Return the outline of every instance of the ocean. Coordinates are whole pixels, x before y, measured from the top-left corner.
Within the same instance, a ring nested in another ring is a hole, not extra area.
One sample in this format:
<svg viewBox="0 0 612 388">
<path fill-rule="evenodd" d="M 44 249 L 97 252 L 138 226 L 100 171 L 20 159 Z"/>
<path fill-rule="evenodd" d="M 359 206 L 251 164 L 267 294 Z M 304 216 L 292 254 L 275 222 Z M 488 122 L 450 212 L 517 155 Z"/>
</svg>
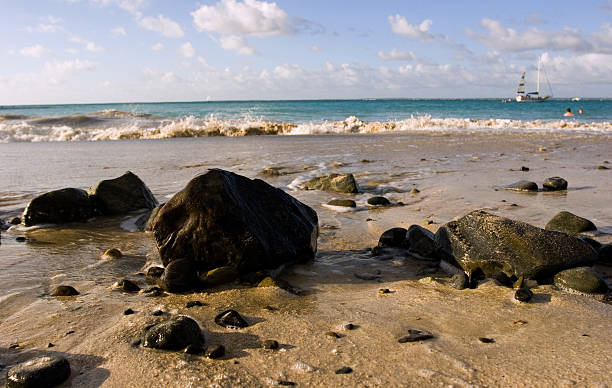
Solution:
<svg viewBox="0 0 612 388">
<path fill-rule="evenodd" d="M 428 131 L 511 131 L 550 132 L 567 131 L 612 132 L 612 100 L 552 100 L 540 103 L 520 103 L 489 99 L 447 100 L 389 99 L 361 99 L 355 100 L 250 101 L 90 104 L 12 106 L 0 106 L 0 143 L 23 141 L 75 141 L 214 136 L 218 135 L 233 136 L 268 134 L 283 135 L 300 135 L 334 133 L 366 133 Z M 568 119 L 562 115 L 568 107 L 576 114 Z M 577 114 L 580 108 L 585 112 L 581 115 Z"/>
</svg>

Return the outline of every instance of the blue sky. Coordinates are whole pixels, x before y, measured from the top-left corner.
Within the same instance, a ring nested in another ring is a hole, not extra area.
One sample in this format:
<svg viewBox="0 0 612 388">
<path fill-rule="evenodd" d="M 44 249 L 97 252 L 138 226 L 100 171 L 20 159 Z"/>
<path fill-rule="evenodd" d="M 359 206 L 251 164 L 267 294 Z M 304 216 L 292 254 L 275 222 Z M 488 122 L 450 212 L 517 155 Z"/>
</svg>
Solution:
<svg viewBox="0 0 612 388">
<path fill-rule="evenodd" d="M 255 0 L 174 1 L 166 0 L 0 0 L 0 105 L 103 102 L 345 98 L 448 98 L 513 97 L 521 72 L 527 71 L 528 88 L 534 88 L 537 59 L 540 55 L 555 97 L 612 97 L 612 0 L 590 1 L 432 1 L 281 0 L 274 2 Z"/>
</svg>

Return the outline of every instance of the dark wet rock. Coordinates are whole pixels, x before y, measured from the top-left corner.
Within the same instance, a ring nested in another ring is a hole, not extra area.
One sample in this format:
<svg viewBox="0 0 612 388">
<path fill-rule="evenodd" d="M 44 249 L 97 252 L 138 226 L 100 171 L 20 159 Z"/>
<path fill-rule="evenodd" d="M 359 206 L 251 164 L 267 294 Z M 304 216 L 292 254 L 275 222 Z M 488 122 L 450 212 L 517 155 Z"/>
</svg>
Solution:
<svg viewBox="0 0 612 388">
<path fill-rule="evenodd" d="M 484 337 L 480 337 L 478 338 L 480 342 L 485 343 L 495 343 L 495 340 L 491 338 Z"/>
<path fill-rule="evenodd" d="M 195 345 L 201 347 L 205 345 L 205 338 L 197 322 L 189 317 L 180 315 L 152 326 L 146 332 L 143 339 L 143 346 L 152 348 L 168 350 L 179 350 L 183 349 L 189 345 Z"/>
<path fill-rule="evenodd" d="M 428 258 L 433 258 L 437 257 L 436 253 L 436 249 L 434 241 L 434 234 L 430 231 L 418 225 L 411 225 L 408 229 L 406 235 L 406 241 L 405 246 L 408 247 L 410 252 L 416 253 L 421 256 Z"/>
<path fill-rule="evenodd" d="M 379 239 L 378 247 L 388 247 L 407 248 L 406 243 L 406 239 L 407 229 L 399 227 L 395 227 L 390 229 L 383 232 Z"/>
<path fill-rule="evenodd" d="M 158 205 L 149 212 L 146 212 L 137 219 L 135 223 L 137 229 L 143 231 L 147 232 L 152 231 L 152 225 L 153 221 L 161 208 L 165 203 L 163 203 Z"/>
<path fill-rule="evenodd" d="M 534 182 L 522 180 L 517 182 L 516 182 L 505 187 L 506 189 L 515 191 L 528 192 L 537 192 L 538 190 L 538 185 Z"/>
<path fill-rule="evenodd" d="M 516 279 L 517 278 L 512 278 L 507 276 L 505 273 L 501 272 L 497 272 L 497 273 L 490 274 L 486 277 L 492 279 L 493 279 L 498 285 L 507 287 L 512 288 Z"/>
<path fill-rule="evenodd" d="M 197 300 L 193 300 L 195 301 L 190 301 L 186 303 L 185 307 L 187 308 L 200 307 L 205 305 L 201 302 L 202 301 Z"/>
<path fill-rule="evenodd" d="M 13 225 L 17 225 L 21 223 L 21 218 L 19 217 L 14 217 L 10 219 L 9 223 Z"/>
<path fill-rule="evenodd" d="M 367 202 L 369 205 L 376 206 L 386 206 L 390 205 L 390 201 L 386 198 L 382 196 L 376 196 L 368 198 Z"/>
<path fill-rule="evenodd" d="M 135 311 L 133 309 L 129 308 L 125 310 L 124 310 L 123 314 L 126 315 L 130 315 L 135 314 Z"/>
<path fill-rule="evenodd" d="M 414 342 L 426 340 L 434 338 L 434 335 L 430 332 L 422 330 L 412 329 L 408 329 L 408 335 L 403 336 L 398 339 L 398 342 L 401 343 Z"/>
<path fill-rule="evenodd" d="M 449 263 L 455 263 L 470 275 L 476 270 L 480 270 L 486 275 L 492 275 L 502 272 L 509 277 L 537 278 L 551 275 L 563 269 L 593 262 L 598 258 L 595 250 L 582 240 L 563 233 L 541 229 L 525 223 L 501 217 L 478 210 L 441 226 L 435 236 L 438 254 Z"/>
<path fill-rule="evenodd" d="M 215 286 L 231 282 L 237 279 L 239 275 L 238 271 L 234 267 L 230 266 L 223 266 L 211 270 L 200 276 L 200 280 L 203 285 L 207 287 Z"/>
<path fill-rule="evenodd" d="M 543 190 L 549 191 L 553 191 L 566 190 L 568 186 L 568 182 L 564 179 L 560 177 L 551 177 L 544 180 L 543 185 Z"/>
<path fill-rule="evenodd" d="M 523 166 L 519 169 L 524 172 L 531 170 L 528 168 L 530 167 Z"/>
<path fill-rule="evenodd" d="M 349 374 L 353 372 L 353 370 L 352 368 L 347 366 L 343 366 L 335 371 L 335 374 Z"/>
<path fill-rule="evenodd" d="M 159 281 L 164 272 L 164 268 L 162 267 L 156 266 L 152 266 L 147 269 L 146 276 L 146 280 L 148 283 L 157 284 Z"/>
<path fill-rule="evenodd" d="M 285 380 L 279 380 L 277 381 L 278 385 L 285 386 L 295 386 L 296 384 L 296 383 L 291 381 Z"/>
<path fill-rule="evenodd" d="M 602 170 L 608 170 L 609 168 L 609 167 L 602 165 L 601 165 L 597 167 L 597 169 Z"/>
<path fill-rule="evenodd" d="M 392 292 L 387 288 L 382 288 L 378 290 L 378 293 L 382 295 L 383 294 L 388 294 Z"/>
<path fill-rule="evenodd" d="M 555 274 L 554 281 L 555 286 L 565 290 L 576 291 L 581 293 L 596 294 L 606 293 L 608 288 L 605 282 L 589 267 L 578 267 L 576 268 L 568 269 Z"/>
<path fill-rule="evenodd" d="M 602 247 L 602 244 L 595 240 L 591 238 L 585 236 L 581 236 L 581 239 L 587 243 L 597 251 L 599 252 Z"/>
<path fill-rule="evenodd" d="M 115 289 L 125 292 L 133 293 L 141 290 L 141 288 L 133 282 L 127 279 L 121 279 L 113 284 L 112 288 Z"/>
<path fill-rule="evenodd" d="M 74 222 L 82 222 L 96 215 L 93 203 L 85 191 L 77 188 L 66 188 L 49 192 L 36 197 L 30 201 L 23 212 L 22 223 L 26 226 L 30 226 L 42 224 L 60 224 Z"/>
<path fill-rule="evenodd" d="M 545 229 L 571 234 L 578 234 L 583 232 L 597 230 L 596 226 L 589 220 L 578 216 L 566 211 L 562 211 L 557 214 L 546 224 Z"/>
<path fill-rule="evenodd" d="M 27 240 L 27 238 L 23 236 L 19 236 L 14 239 L 18 242 L 26 242 Z"/>
<path fill-rule="evenodd" d="M 109 248 L 111 249 L 106 250 L 101 257 L 102 259 L 107 260 L 116 260 L 122 258 L 123 256 L 122 252 L 118 249 L 114 248 Z"/>
<path fill-rule="evenodd" d="M 214 322 L 220 326 L 233 329 L 237 329 L 244 328 L 249 326 L 248 322 L 235 310 L 227 310 L 215 316 Z"/>
<path fill-rule="evenodd" d="M 612 245 L 610 244 L 604 244 L 606 245 L 602 245 L 598 251 L 598 263 L 606 265 L 612 265 Z"/>
<path fill-rule="evenodd" d="M 452 276 L 450 281 L 450 285 L 454 288 L 459 290 L 463 290 L 469 286 L 469 281 L 468 276 L 464 273 L 460 273 Z"/>
<path fill-rule="evenodd" d="M 262 347 L 265 349 L 274 350 L 279 349 L 279 345 L 278 341 L 274 340 L 265 340 L 263 343 Z"/>
<path fill-rule="evenodd" d="M 420 193 L 420 190 L 419 190 L 415 188 L 414 188 L 410 190 L 410 194 L 416 194 Z"/>
<path fill-rule="evenodd" d="M 325 333 L 325 335 L 333 338 L 339 338 L 343 337 L 339 334 L 333 331 L 329 331 Z"/>
<path fill-rule="evenodd" d="M 199 285 L 199 280 L 197 276 L 196 269 L 194 262 L 186 259 L 177 259 L 168 263 L 164 270 L 164 272 L 160 279 L 159 284 L 165 291 L 172 292 L 182 292 L 187 291 Z"/>
<path fill-rule="evenodd" d="M 354 330 L 358 328 L 359 326 L 352 323 L 346 323 L 342 325 L 342 328 L 345 330 Z"/>
<path fill-rule="evenodd" d="M 530 289 L 523 287 L 524 288 L 519 288 L 515 293 L 514 297 L 517 301 L 522 302 L 529 302 L 533 297 L 533 293 Z"/>
<path fill-rule="evenodd" d="M 198 344 L 190 344 L 184 349 L 184 353 L 189 354 L 202 354 L 205 352 L 205 348 L 202 345 Z"/>
<path fill-rule="evenodd" d="M 153 209 L 159 204 L 151 192 L 141 179 L 130 171 L 121 176 L 113 179 L 104 180 L 88 190 L 89 194 L 104 215 L 115 215 L 124 214 L 134 210 L 147 209 Z"/>
<path fill-rule="evenodd" d="M 79 295 L 79 293 L 74 287 L 66 285 L 61 285 L 59 286 L 58 286 L 52 291 L 51 296 L 72 296 Z"/>
<path fill-rule="evenodd" d="M 223 357 L 225 354 L 225 347 L 222 345 L 216 344 L 218 345 L 213 345 L 207 348 L 204 353 L 207 358 L 212 359 L 217 359 Z"/>
<path fill-rule="evenodd" d="M 55 345 L 52 343 L 48 343 L 47 347 L 50 348 L 54 347 Z"/>
<path fill-rule="evenodd" d="M 351 193 L 358 193 L 358 186 L 352 174 L 334 174 L 313 178 L 303 184 L 301 188 L 308 190 L 321 190 L 330 192 Z"/>
<path fill-rule="evenodd" d="M 71 373 L 69 361 L 66 358 L 58 356 L 41 356 L 29 360 L 16 365 L 10 368 L 7 373 L 6 388 L 44 388 L 56 386 L 67 380 Z"/>
<path fill-rule="evenodd" d="M 165 313 L 161 310 L 156 310 L 152 312 L 151 315 L 156 316 L 161 316 Z"/>
<path fill-rule="evenodd" d="M 9 345 L 9 349 L 16 349 L 20 347 L 20 345 L 16 343 L 13 343 Z"/>
<path fill-rule="evenodd" d="M 356 207 L 356 203 L 354 200 L 348 199 L 331 199 L 327 204 L 327 205 L 343 207 L 349 207 L 353 208 Z"/>
<path fill-rule="evenodd" d="M 315 211 L 284 192 L 258 179 L 253 180 L 227 171 L 214 169 L 191 180 L 186 187 L 163 206 L 153 224 L 153 230 L 162 261 L 167 266 L 176 260 L 183 259 L 193 263 L 195 270 L 201 272 L 224 266 L 231 266 L 241 274 L 266 269 L 274 269 L 285 264 L 314 260 L 318 234 L 318 218 Z"/>
<path fill-rule="evenodd" d="M 157 297 L 164 296 L 165 294 L 165 292 L 159 287 L 155 286 L 141 291 L 145 296 L 150 297 Z"/>
</svg>

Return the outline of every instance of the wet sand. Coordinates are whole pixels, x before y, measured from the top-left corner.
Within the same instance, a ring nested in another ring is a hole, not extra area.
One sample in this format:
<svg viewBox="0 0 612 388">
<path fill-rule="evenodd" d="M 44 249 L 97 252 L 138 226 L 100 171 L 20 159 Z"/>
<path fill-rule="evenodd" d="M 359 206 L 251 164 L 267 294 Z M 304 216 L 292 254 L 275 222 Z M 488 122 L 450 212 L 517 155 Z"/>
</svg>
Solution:
<svg viewBox="0 0 612 388">
<path fill-rule="evenodd" d="M 149 186 L 161 201 L 181 188 L 190 178 L 210 167 L 221 167 L 283 187 L 309 175 L 330 172 L 353 172 L 364 193 L 350 196 L 312 191 L 289 191 L 318 212 L 320 225 L 319 250 L 315 262 L 285 269 L 281 277 L 304 292 L 300 297 L 278 288 L 251 288 L 234 284 L 197 293 L 156 298 L 110 290 L 111 283 L 126 276 L 145 288 L 143 269 L 157 259 L 152 238 L 146 234 L 121 231 L 121 218 L 51 229 L 25 230 L 19 227 L 2 233 L 0 320 L 0 363 L 5 366 L 41 354 L 62 354 L 70 360 L 73 375 L 64 386 L 138 386 L 201 386 L 222 387 L 278 385 L 279 381 L 305 386 L 612 386 L 608 368 L 612 353 L 612 306 L 586 296 L 564 293 L 547 284 L 534 288 L 534 302 L 523 304 L 513 301 L 514 290 L 486 281 L 476 289 L 456 290 L 449 285 L 448 273 L 412 258 L 397 257 L 383 261 L 372 258 L 367 249 L 375 245 L 381 233 L 391 227 L 421 224 L 434 231 L 445 222 L 479 207 L 542 227 L 558 211 L 567 210 L 592 220 L 600 229 L 592 236 L 602 242 L 612 242 L 612 171 L 596 168 L 612 158 L 612 139 L 605 136 L 458 134 L 419 134 L 415 135 L 331 136 L 296 138 L 225 139 L 105 144 L 96 147 L 132 148 L 134 155 L 117 160 L 112 153 L 87 162 L 91 165 L 75 177 L 58 171 L 52 181 L 19 187 L 17 172 L 4 172 L 16 197 L 28 198 L 41 186 L 51 189 L 109 177 L 132 168 Z M 221 360 L 131 346 L 148 325 L 176 313 L 193 316 L 204 330 L 209 344 L 223 344 L 228 352 Z M 500 188 L 523 178 L 540 183 L 549 176 L 561 176 L 569 181 L 569 191 L 561 193 L 515 193 Z M 214 315 L 230 307 L 240 312 L 252 326 L 235 331 L 214 324 Z M 352 197 L 360 205 L 357 211 L 338 212 L 321 205 L 334 197 Z M 365 200 L 378 193 L 405 205 L 381 209 L 366 209 Z M 413 343 L 397 342 L 411 328 L 433 332 L 434 339 Z M 45 295 L 57 284 L 71 284 L 81 292 L 80 296 L 55 298 Z M 271 177 L 258 175 L 261 168 L 276 164 L 298 173 Z M 119 247 L 127 256 L 117 261 L 100 261 L 99 256 L 109 247 Z M 149 166 L 145 152 L 164 146 L 170 152 Z M 274 352 L 260 347 L 265 339 L 276 339 L 282 347 Z M 2 208 L 3 218 L 15 212 L 23 201 L 17 200 Z M 36 160 L 20 173 L 36 179 Z M 97 145 L 82 143 L 69 148 L 77 153 Z M 334 374 L 342 365 L 354 369 L 351 374 Z M 185 308 L 187 301 L 201 300 L 205 306 Z M 18 244 L 13 238 L 24 235 L 29 241 Z M 159 318 L 150 314 L 158 308 L 166 313 Z M 340 339 L 325 335 L 329 330 L 341 334 Z M 355 330 L 344 330 L 345 322 L 356 325 Z M 482 343 L 478 337 L 494 339 L 493 343 Z M 5 156 L 18 148 L 5 147 Z M 413 195 L 409 191 L 413 186 L 421 191 Z M 122 314 L 129 307 L 137 313 Z"/>
</svg>

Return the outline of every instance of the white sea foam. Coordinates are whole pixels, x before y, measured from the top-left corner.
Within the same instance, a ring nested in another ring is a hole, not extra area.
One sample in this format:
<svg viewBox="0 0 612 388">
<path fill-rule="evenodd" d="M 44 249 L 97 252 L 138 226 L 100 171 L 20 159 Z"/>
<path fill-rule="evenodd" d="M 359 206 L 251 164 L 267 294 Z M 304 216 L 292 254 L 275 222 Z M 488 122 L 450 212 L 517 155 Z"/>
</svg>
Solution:
<svg viewBox="0 0 612 388">
<path fill-rule="evenodd" d="M 91 141 L 129 139 L 154 139 L 184 137 L 272 135 L 354 134 L 367 134 L 401 132 L 465 132 L 536 133 L 575 132 L 612 134 L 612 122 L 594 122 L 588 123 L 575 120 L 541 121 L 542 120 L 528 121 L 492 118 L 484 120 L 457 118 L 435 118 L 428 115 L 416 116 L 406 119 L 380 122 L 376 121 L 363 121 L 355 116 L 351 116 L 341 121 L 331 121 L 300 123 L 276 122 L 260 118 L 248 117 L 241 119 L 223 119 L 210 115 L 204 118 L 189 116 L 177 118 L 163 118 L 150 115 L 136 114 L 112 110 L 107 110 L 85 115 L 78 115 L 44 118 L 21 118 L 0 120 L 0 143 L 20 142 L 69 141 Z"/>
</svg>

